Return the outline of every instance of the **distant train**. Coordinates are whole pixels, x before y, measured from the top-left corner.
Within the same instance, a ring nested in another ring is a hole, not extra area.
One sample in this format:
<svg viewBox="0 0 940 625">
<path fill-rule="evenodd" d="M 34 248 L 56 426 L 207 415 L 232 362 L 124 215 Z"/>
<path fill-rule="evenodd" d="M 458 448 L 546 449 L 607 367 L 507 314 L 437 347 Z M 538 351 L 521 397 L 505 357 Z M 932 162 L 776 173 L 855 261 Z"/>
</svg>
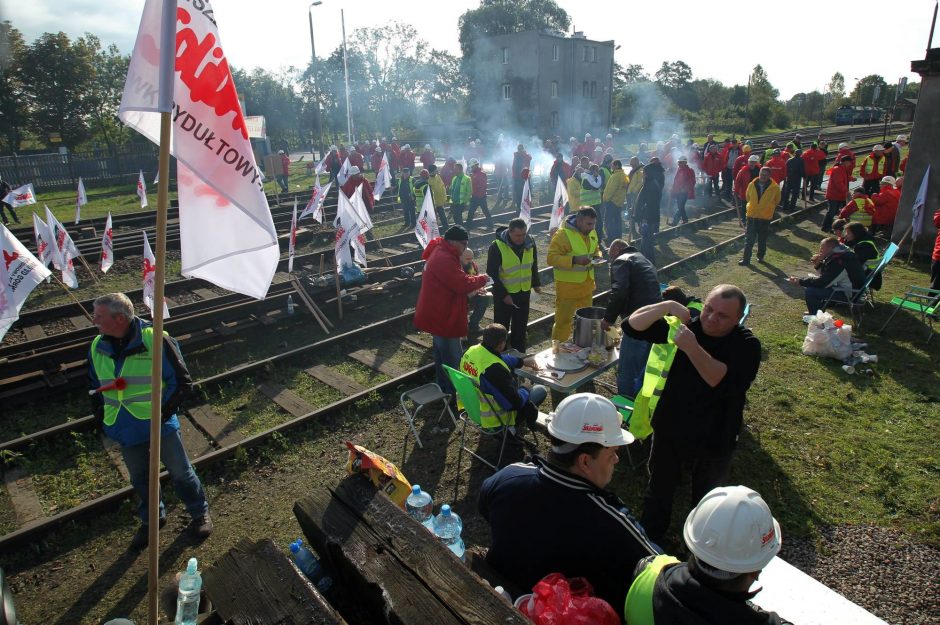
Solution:
<svg viewBox="0 0 940 625">
<path fill-rule="evenodd" d="M 884 119 L 885 110 L 879 107 L 865 106 L 855 106 L 843 105 L 836 111 L 835 122 L 838 125 L 861 124 L 878 123 Z"/>
</svg>

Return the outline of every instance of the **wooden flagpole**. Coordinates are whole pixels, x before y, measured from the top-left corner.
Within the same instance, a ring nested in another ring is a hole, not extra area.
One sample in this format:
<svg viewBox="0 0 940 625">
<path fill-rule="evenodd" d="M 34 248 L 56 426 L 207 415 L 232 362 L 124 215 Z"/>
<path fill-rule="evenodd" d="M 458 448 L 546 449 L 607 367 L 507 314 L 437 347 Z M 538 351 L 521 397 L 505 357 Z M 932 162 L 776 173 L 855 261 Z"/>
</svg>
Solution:
<svg viewBox="0 0 940 625">
<path fill-rule="evenodd" d="M 79 256 L 80 261 L 92 277 L 96 284 L 100 285 L 100 281 L 97 277 L 95 273 L 91 268 L 86 261 L 83 256 Z"/>
<path fill-rule="evenodd" d="M 76 304 L 85 316 L 90 322 L 94 323 L 92 316 L 86 311 L 81 303 L 74 295 L 68 287 L 56 276 L 54 271 L 50 273 L 51 276 L 56 282 Z"/>
</svg>

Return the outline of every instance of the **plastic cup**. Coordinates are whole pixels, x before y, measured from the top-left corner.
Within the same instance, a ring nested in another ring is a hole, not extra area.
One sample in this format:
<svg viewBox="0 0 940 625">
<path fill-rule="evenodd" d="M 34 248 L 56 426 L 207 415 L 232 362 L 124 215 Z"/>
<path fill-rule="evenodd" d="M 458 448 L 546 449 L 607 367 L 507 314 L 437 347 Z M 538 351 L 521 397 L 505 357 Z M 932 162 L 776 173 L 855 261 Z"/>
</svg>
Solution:
<svg viewBox="0 0 940 625">
<path fill-rule="evenodd" d="M 850 365 L 843 365 L 842 368 L 846 373 L 850 375 L 855 374 L 856 371 L 854 366 Z"/>
</svg>

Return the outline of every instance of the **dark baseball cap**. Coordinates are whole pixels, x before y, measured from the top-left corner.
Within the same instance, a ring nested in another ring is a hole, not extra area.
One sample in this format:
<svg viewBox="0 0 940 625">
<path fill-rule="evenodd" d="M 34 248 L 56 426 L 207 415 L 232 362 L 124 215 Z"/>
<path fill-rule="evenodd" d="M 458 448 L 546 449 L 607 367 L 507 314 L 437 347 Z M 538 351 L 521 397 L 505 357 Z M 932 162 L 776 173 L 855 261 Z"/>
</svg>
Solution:
<svg viewBox="0 0 940 625">
<path fill-rule="evenodd" d="M 459 225 L 454 225 L 449 227 L 444 234 L 444 239 L 452 241 L 468 241 L 469 239 L 468 233 L 466 229 Z"/>
</svg>

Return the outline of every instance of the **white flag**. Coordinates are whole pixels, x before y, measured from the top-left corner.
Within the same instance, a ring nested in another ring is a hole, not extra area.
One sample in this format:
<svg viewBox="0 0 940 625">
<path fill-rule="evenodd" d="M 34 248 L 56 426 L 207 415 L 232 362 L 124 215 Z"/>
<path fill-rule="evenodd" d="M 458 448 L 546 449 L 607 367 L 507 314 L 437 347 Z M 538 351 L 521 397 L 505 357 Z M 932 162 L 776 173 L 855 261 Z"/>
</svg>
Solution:
<svg viewBox="0 0 940 625">
<path fill-rule="evenodd" d="M 52 263 L 56 263 L 57 253 L 53 237 L 51 231 L 46 223 L 34 212 L 33 214 L 34 232 L 39 260 L 46 268 Z"/>
<path fill-rule="evenodd" d="M 348 157 L 347 157 L 344 162 L 339 171 L 337 175 L 337 179 L 340 186 L 344 184 L 348 180 L 349 176 L 350 164 Z"/>
<path fill-rule="evenodd" d="M 54 249 L 55 256 L 53 262 L 54 266 L 62 272 L 62 281 L 71 288 L 78 288 L 79 284 L 73 263 L 73 259 L 78 258 L 80 253 L 65 228 L 46 206 L 46 216 L 49 230 L 55 244 Z"/>
<path fill-rule="evenodd" d="M 316 166 L 314 173 L 314 175 L 318 177 L 322 173 L 326 170 L 326 161 L 329 156 L 330 152 L 328 151 L 321 160 Z"/>
<path fill-rule="evenodd" d="M 324 187 L 320 186 L 319 176 L 315 176 L 315 185 L 313 189 L 311 197 L 306 206 L 299 217 L 302 220 L 307 214 L 312 214 L 312 218 L 319 223 L 323 223 L 323 213 L 322 209 L 325 199 L 329 192 L 332 182 L 330 182 Z"/>
<path fill-rule="evenodd" d="M 293 212 L 289 240 L 289 250 L 288 273 L 292 272 L 294 258 L 295 256 L 295 250 L 297 230 L 297 199 L 295 195 L 294 201 Z"/>
<path fill-rule="evenodd" d="M 142 280 L 143 298 L 144 303 L 150 310 L 153 314 L 155 286 L 155 282 L 156 260 L 149 243 L 146 231 L 142 231 L 144 241 L 143 252 L 143 276 Z M 170 318 L 170 316 L 165 300 L 163 303 L 163 319 Z"/>
<path fill-rule="evenodd" d="M 529 179 L 527 178 L 524 183 L 520 203 L 520 216 L 526 223 L 527 227 L 531 225 L 531 215 L 532 201 L 529 183 Z"/>
<path fill-rule="evenodd" d="M 142 170 L 140 170 L 139 177 L 137 184 L 136 192 L 140 200 L 141 208 L 145 208 L 148 207 L 148 202 L 146 192 L 146 187 L 144 178 Z"/>
<path fill-rule="evenodd" d="M 930 169 L 930 165 L 928 165 L 923 177 L 916 197 L 912 206 L 912 240 L 915 242 L 922 232 L 923 228 L 923 214 L 925 209 Z"/>
<path fill-rule="evenodd" d="M 86 193 L 81 176 L 78 180 L 76 202 L 75 225 L 79 224 L 81 207 L 89 202 L 88 201 Z"/>
<path fill-rule="evenodd" d="M 349 200 L 352 209 L 360 229 L 363 234 L 373 228 L 373 224 L 367 208 L 362 197 L 362 185 L 358 185 L 353 195 Z M 345 195 L 341 189 L 339 195 Z"/>
<path fill-rule="evenodd" d="M 32 183 L 23 185 L 9 192 L 3 199 L 3 201 L 15 208 L 26 205 L 35 204 L 36 199 Z"/>
<path fill-rule="evenodd" d="M 343 193 L 339 193 L 337 212 L 333 225 L 336 230 L 334 255 L 336 266 L 340 268 L 353 264 L 350 242 L 357 236 L 359 227 L 348 201 Z"/>
<path fill-rule="evenodd" d="M 426 248 L 430 241 L 440 235 L 437 223 L 436 215 L 429 189 L 425 196 L 415 229 L 415 234 L 422 248 Z"/>
<path fill-rule="evenodd" d="M 155 177 L 153 181 L 153 184 L 156 185 L 159 183 L 159 169 L 158 169 L 155 175 Z"/>
<path fill-rule="evenodd" d="M 123 122 L 159 144 L 160 112 L 172 112 L 173 134 L 170 150 L 177 161 L 182 270 L 184 276 L 205 279 L 223 288 L 261 299 L 266 295 L 280 258 L 277 234 L 262 185 L 262 175 L 255 162 L 231 72 L 219 39 L 219 31 L 209 2 L 190 3 L 155 0 L 146 0 L 119 113 Z"/>
<path fill-rule="evenodd" d="M 378 172 L 376 172 L 376 176 L 373 194 L 374 201 L 377 201 L 381 198 L 385 190 L 391 186 L 391 178 L 387 158 L 387 154 L 383 153 L 382 158 Z"/>
<path fill-rule="evenodd" d="M 346 198 L 343 192 L 338 193 L 337 216 L 336 220 L 344 229 L 348 244 L 352 246 L 355 261 L 367 267 L 367 261 L 365 251 L 365 239 L 364 234 L 367 230 L 360 218 L 357 204 L 362 205 L 362 211 L 366 212 L 364 206 L 361 195 L 361 185 L 354 194 L 352 199 Z M 371 228 L 371 222 L 369 222 L 369 228 Z M 348 253 L 348 249 L 344 250 Z"/>
<path fill-rule="evenodd" d="M 2 246 L 2 262 L 0 262 L 0 332 L 0 340 L 16 320 L 26 298 L 34 288 L 52 274 L 5 226 L 0 225 L 0 246 Z"/>
<path fill-rule="evenodd" d="M 568 196 L 566 188 L 560 175 L 557 178 L 549 229 L 553 231 L 561 227 L 565 214 L 565 205 L 568 201 Z"/>
<path fill-rule="evenodd" d="M 101 273 L 107 273 L 113 264 L 113 247 L 112 218 L 109 211 L 102 239 L 100 266 Z"/>
</svg>

